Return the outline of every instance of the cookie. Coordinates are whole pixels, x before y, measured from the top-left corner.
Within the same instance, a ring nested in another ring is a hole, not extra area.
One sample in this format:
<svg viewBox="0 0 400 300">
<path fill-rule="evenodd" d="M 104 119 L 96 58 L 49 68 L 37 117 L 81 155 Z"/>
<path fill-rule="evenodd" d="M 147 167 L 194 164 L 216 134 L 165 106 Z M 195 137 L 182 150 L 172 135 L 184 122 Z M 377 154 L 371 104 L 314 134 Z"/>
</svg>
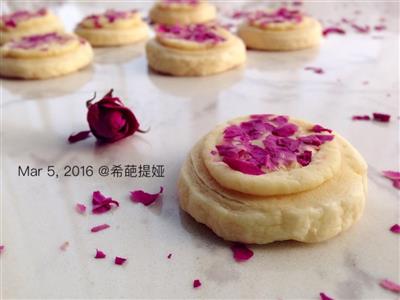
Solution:
<svg viewBox="0 0 400 300">
<path fill-rule="evenodd" d="M 2 62 L 0 66 L 0 75 L 4 77 L 11 77 L 27 79 L 43 79 L 55 77 L 76 71 L 90 64 L 93 58 L 93 52 L 89 43 L 83 39 L 71 34 L 61 33 L 48 33 L 48 34 L 28 36 L 4 44 L 0 49 L 0 55 Z"/>
<path fill-rule="evenodd" d="M 156 27 L 156 37 L 149 41 L 146 46 L 146 51 L 148 63 L 151 68 L 159 72 L 176 76 L 203 76 L 222 72 L 233 68 L 243 64 L 246 59 L 246 50 L 242 41 L 228 31 L 219 26 L 207 24 L 193 24 L 191 25 L 160 25 Z"/>
<path fill-rule="evenodd" d="M 0 23 L 0 28 L 1 32 L 0 37 L 0 43 L 1 45 L 9 41 L 26 36 L 40 34 L 44 34 L 58 31 L 63 32 L 63 26 L 59 19 L 50 10 L 43 8 L 35 11 L 20 10 L 13 13 L 1 16 Z"/>
<path fill-rule="evenodd" d="M 216 7 L 204 0 L 163 0 L 156 3 L 149 13 L 150 18 L 152 22 L 160 24 L 168 24 L 172 25 L 179 24 L 192 24 L 205 23 L 214 20 L 216 17 Z"/>
<path fill-rule="evenodd" d="M 139 12 L 134 10 L 128 11 L 107 10 L 104 14 L 95 14 L 88 16 L 81 21 L 75 29 L 75 33 L 89 41 L 91 45 L 95 47 L 118 46 L 136 43 L 147 38 L 149 32 L 147 24 L 143 22 Z"/>
<path fill-rule="evenodd" d="M 319 45 L 322 37 L 322 31 L 320 23 L 317 20 L 303 14 L 297 10 L 291 10 L 283 8 L 273 11 L 256 11 L 247 15 L 247 20 L 239 27 L 238 32 L 239 37 L 242 38 L 248 48 L 259 50 L 274 51 L 288 51 L 297 50 L 314 47 Z"/>
<path fill-rule="evenodd" d="M 367 191 L 367 166 L 363 158 L 351 144 L 338 134 L 321 126 L 283 116 L 269 115 L 254 115 L 235 119 L 217 127 L 198 142 L 192 150 L 182 168 L 178 184 L 180 206 L 199 222 L 205 224 L 221 237 L 227 240 L 248 243 L 264 244 L 276 241 L 293 240 L 310 243 L 323 241 L 331 238 L 346 230 L 359 219 L 363 213 Z"/>
</svg>

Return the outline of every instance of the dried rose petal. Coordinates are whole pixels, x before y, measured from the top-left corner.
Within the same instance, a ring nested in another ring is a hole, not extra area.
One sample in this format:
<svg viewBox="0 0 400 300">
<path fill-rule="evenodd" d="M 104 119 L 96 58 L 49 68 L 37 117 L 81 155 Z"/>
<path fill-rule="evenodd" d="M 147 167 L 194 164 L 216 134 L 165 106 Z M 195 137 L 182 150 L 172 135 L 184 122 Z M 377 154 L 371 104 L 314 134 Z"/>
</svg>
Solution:
<svg viewBox="0 0 400 300">
<path fill-rule="evenodd" d="M 375 121 L 382 122 L 386 123 L 390 121 L 390 115 L 381 113 L 373 113 L 373 120 Z"/>
<path fill-rule="evenodd" d="M 391 171 L 387 170 L 389 171 L 384 171 L 382 172 L 385 177 L 392 180 L 399 180 L 400 178 L 400 172 L 395 171 Z"/>
<path fill-rule="evenodd" d="M 75 143 L 82 140 L 86 139 L 91 136 L 90 135 L 91 131 L 82 131 L 76 134 L 73 134 L 69 136 L 68 141 L 70 143 Z"/>
<path fill-rule="evenodd" d="M 320 299 L 323 300 L 334 300 L 334 299 L 328 296 L 324 293 L 321 292 L 320 295 Z"/>
<path fill-rule="evenodd" d="M 398 189 L 400 189 L 400 179 L 396 179 L 398 180 L 393 180 L 393 186 Z"/>
<path fill-rule="evenodd" d="M 61 251 L 66 251 L 69 245 L 69 243 L 70 242 L 66 241 L 59 247 Z"/>
<path fill-rule="evenodd" d="M 312 152 L 310 151 L 304 151 L 303 153 L 297 156 L 297 161 L 300 165 L 305 166 L 309 165 L 311 161 L 312 157 Z"/>
<path fill-rule="evenodd" d="M 247 246 L 241 243 L 236 243 L 231 246 L 231 251 L 232 249 L 234 259 L 238 262 L 246 261 L 250 259 L 254 254 L 252 250 L 248 248 L 247 247 Z"/>
<path fill-rule="evenodd" d="M 328 27 L 323 30 L 323 36 L 328 36 L 330 34 L 334 33 L 338 34 L 343 35 L 346 33 L 345 30 L 341 29 L 342 28 L 332 27 Z"/>
<path fill-rule="evenodd" d="M 400 232 L 400 225 L 398 224 L 393 224 L 395 225 L 391 226 L 390 231 L 394 233 L 399 234 Z"/>
<path fill-rule="evenodd" d="M 117 265 L 121 265 L 124 264 L 127 259 L 126 258 L 118 257 L 119 256 L 115 257 L 115 261 L 113 262 Z"/>
<path fill-rule="evenodd" d="M 163 192 L 163 187 L 160 187 L 160 191 L 158 193 L 154 194 L 147 193 L 141 190 L 132 191 L 130 197 L 132 201 L 137 203 L 141 203 L 146 206 L 148 206 L 150 205 L 158 199 Z"/>
<path fill-rule="evenodd" d="M 353 117 L 352 115 L 352 120 L 367 120 L 365 121 L 371 120 L 370 116 L 366 115 L 354 115 Z"/>
<path fill-rule="evenodd" d="M 224 157 L 222 161 L 228 165 L 228 166 L 234 170 L 239 171 L 245 174 L 254 175 L 261 175 L 265 173 L 255 164 L 237 159 L 228 157 Z"/>
<path fill-rule="evenodd" d="M 231 169 L 250 175 L 261 175 L 266 173 L 265 169 L 273 171 L 283 167 L 287 167 L 296 161 L 296 156 L 300 155 L 299 160 L 304 164 L 308 163 L 304 159 L 312 159 L 307 152 L 303 160 L 301 153 L 305 150 L 309 150 L 310 146 L 315 146 L 317 151 L 321 145 L 334 139 L 334 135 L 324 134 L 315 134 L 297 137 L 299 136 L 288 137 L 295 134 L 298 130 L 297 125 L 289 122 L 288 116 L 266 114 L 250 115 L 250 120 L 242 122 L 239 124 L 230 125 L 225 128 L 222 142 L 215 147 L 222 161 L 228 165 Z M 316 124 L 312 129 L 317 133 L 333 131 Z M 219 157 L 215 157 L 216 162 Z"/>
<path fill-rule="evenodd" d="M 380 281 L 379 285 L 385 289 L 389 290 L 396 293 L 400 293 L 400 285 L 387 279 L 384 279 Z"/>
<path fill-rule="evenodd" d="M 307 70 L 312 71 L 317 74 L 324 74 L 324 70 L 322 68 L 316 67 L 306 67 L 303 69 Z"/>
<path fill-rule="evenodd" d="M 292 135 L 297 132 L 298 128 L 295 124 L 286 124 L 282 126 L 273 130 L 272 133 L 274 135 L 282 137 L 288 137 Z"/>
<path fill-rule="evenodd" d="M 226 41 L 226 38 L 218 33 L 218 27 L 214 24 L 194 24 L 182 25 L 176 24 L 174 25 L 158 24 L 155 29 L 158 36 L 173 39 L 187 40 L 187 41 L 199 43 L 205 43 L 213 45 Z"/>
<path fill-rule="evenodd" d="M 382 31 L 386 29 L 387 27 L 385 25 L 381 24 L 374 26 L 374 30 L 377 31 Z"/>
<path fill-rule="evenodd" d="M 350 24 L 357 32 L 362 33 L 369 33 L 370 29 L 370 27 L 368 25 L 362 26 L 352 23 L 353 24 Z"/>
<path fill-rule="evenodd" d="M 114 200 L 110 197 L 106 197 L 99 191 L 95 191 L 94 193 L 93 191 L 92 202 L 93 206 L 92 211 L 92 213 L 96 214 L 100 214 L 109 211 L 112 207 L 112 205 L 119 207 L 119 202 L 115 200 Z"/>
<path fill-rule="evenodd" d="M 110 225 L 106 224 L 103 224 L 96 226 L 92 228 L 91 227 L 91 232 L 95 233 L 106 229 L 110 227 Z"/>
<path fill-rule="evenodd" d="M 333 131 L 330 129 L 325 128 L 320 125 L 317 124 L 313 126 L 311 130 L 312 131 L 318 133 L 325 132 L 325 131 L 330 133 Z"/>
<path fill-rule="evenodd" d="M 199 279 L 195 279 L 193 282 L 193 288 L 197 288 L 201 286 L 202 284 L 200 280 Z"/>
<path fill-rule="evenodd" d="M 93 257 L 96 259 L 102 259 L 106 257 L 106 255 L 103 251 L 96 249 L 96 255 Z"/>
<path fill-rule="evenodd" d="M 84 214 L 86 211 L 86 206 L 82 204 L 78 203 L 77 203 L 75 207 L 75 210 L 80 214 Z"/>
<path fill-rule="evenodd" d="M 170 259 L 171 259 L 172 255 L 171 253 L 169 254 L 168 254 L 167 258 Z"/>
</svg>

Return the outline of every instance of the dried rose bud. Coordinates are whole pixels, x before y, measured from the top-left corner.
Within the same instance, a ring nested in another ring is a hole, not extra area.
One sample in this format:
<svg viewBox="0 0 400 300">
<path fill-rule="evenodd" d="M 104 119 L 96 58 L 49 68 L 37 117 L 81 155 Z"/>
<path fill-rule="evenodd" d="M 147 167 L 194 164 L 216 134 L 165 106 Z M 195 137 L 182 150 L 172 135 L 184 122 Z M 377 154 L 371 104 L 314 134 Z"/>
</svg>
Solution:
<svg viewBox="0 0 400 300">
<path fill-rule="evenodd" d="M 91 133 L 100 141 L 106 143 L 112 143 L 131 135 L 132 135 L 137 131 L 141 133 L 145 133 L 149 130 L 145 131 L 139 129 L 139 124 L 135 116 L 131 110 L 123 104 L 119 98 L 112 95 L 114 89 L 111 89 L 102 99 L 94 103 L 91 102 L 95 99 L 96 95 L 91 99 L 87 101 L 88 112 L 87 115 L 87 120 L 91 131 L 83 131 L 70 135 L 68 139 L 69 143 L 74 143 L 89 138 Z"/>
<path fill-rule="evenodd" d="M 88 109 L 87 118 L 92 134 L 99 140 L 103 142 L 110 143 L 115 142 L 128 136 L 132 135 L 137 131 L 142 132 L 139 128 L 139 123 L 131 110 L 123 104 L 119 98 L 112 95 L 113 91 L 112 88 L 102 99 L 97 102 L 93 103 L 90 101 L 87 102 Z"/>
</svg>

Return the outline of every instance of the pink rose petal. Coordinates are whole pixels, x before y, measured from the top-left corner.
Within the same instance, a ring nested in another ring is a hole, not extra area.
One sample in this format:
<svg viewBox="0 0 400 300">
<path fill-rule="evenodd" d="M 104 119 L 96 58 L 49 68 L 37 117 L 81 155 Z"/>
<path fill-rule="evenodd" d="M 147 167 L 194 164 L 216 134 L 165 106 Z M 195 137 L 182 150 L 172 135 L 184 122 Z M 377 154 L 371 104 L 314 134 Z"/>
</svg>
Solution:
<svg viewBox="0 0 400 300">
<path fill-rule="evenodd" d="M 86 139 L 91 136 L 90 135 L 91 131 L 82 131 L 76 134 L 73 134 L 69 136 L 68 141 L 70 143 L 75 143 L 82 140 Z"/>
<path fill-rule="evenodd" d="M 390 115 L 381 113 L 373 113 L 373 120 L 375 121 L 382 122 L 386 123 L 390 121 Z"/>
<path fill-rule="evenodd" d="M 392 180 L 399 180 L 400 178 L 400 172 L 395 171 L 391 171 L 387 170 L 382 172 L 385 177 Z"/>
<path fill-rule="evenodd" d="M 310 130 L 317 133 L 325 132 L 325 131 L 330 133 L 333 131 L 330 129 L 325 128 L 320 125 L 316 124 L 318 125 L 314 125 L 312 129 Z"/>
<path fill-rule="evenodd" d="M 231 246 L 231 251 L 232 249 L 234 259 L 238 262 L 246 261 L 250 259 L 254 254 L 252 250 L 248 248 L 247 247 L 247 246 L 241 243 L 236 243 Z"/>
<path fill-rule="evenodd" d="M 333 33 L 343 35 L 345 34 L 345 31 L 343 29 L 335 27 L 328 27 L 323 30 L 323 36 L 328 36 L 328 35 Z"/>
<path fill-rule="evenodd" d="M 288 137 L 292 135 L 297 132 L 298 128 L 295 124 L 286 124 L 282 126 L 273 130 L 272 133 L 274 135 L 281 137 Z"/>
<path fill-rule="evenodd" d="M 370 31 L 370 27 L 367 25 L 364 26 L 358 25 L 352 22 L 348 22 L 351 26 L 354 29 L 359 33 L 369 33 Z"/>
<path fill-rule="evenodd" d="M 400 179 L 396 179 L 398 180 L 393 180 L 393 185 L 396 189 L 400 189 Z"/>
<path fill-rule="evenodd" d="M 379 282 L 381 283 L 379 283 L 382 288 L 389 290 L 396 293 L 400 293 L 400 285 L 387 279 L 384 279 Z"/>
<path fill-rule="evenodd" d="M 386 29 L 386 26 L 382 24 L 381 24 L 374 26 L 374 30 L 377 31 L 382 31 Z"/>
<path fill-rule="evenodd" d="M 106 255 L 103 251 L 96 249 L 96 255 L 93 257 L 96 259 L 102 259 L 106 257 Z"/>
<path fill-rule="evenodd" d="M 393 224 L 395 225 L 391 226 L 390 231 L 394 233 L 399 234 L 400 232 L 400 225 L 398 224 Z"/>
<path fill-rule="evenodd" d="M 297 161 L 300 165 L 305 166 L 309 165 L 311 161 L 312 157 L 312 152 L 310 151 L 304 151 L 303 153 L 297 156 Z"/>
<path fill-rule="evenodd" d="M 321 292 L 320 295 L 320 299 L 323 300 L 334 300 L 334 299 L 328 296 L 324 293 Z"/>
<path fill-rule="evenodd" d="M 141 203 L 146 206 L 148 206 L 150 205 L 158 199 L 163 192 L 163 187 L 160 187 L 160 192 L 153 194 L 147 193 L 141 190 L 132 191 L 130 197 L 132 201 L 137 203 Z"/>
<path fill-rule="evenodd" d="M 195 279 L 193 282 L 193 288 L 197 288 L 201 286 L 202 284 L 200 280 L 199 279 Z"/>
<path fill-rule="evenodd" d="M 255 164 L 250 162 L 243 161 L 238 159 L 228 157 L 224 157 L 222 161 L 228 165 L 228 166 L 234 170 L 239 171 L 245 174 L 254 175 L 261 175 L 265 173 Z"/>
<path fill-rule="evenodd" d="M 5 247 L 4 245 L 0 245 L 0 253 L 2 253 L 4 251 Z"/>
<path fill-rule="evenodd" d="M 119 202 L 115 200 L 114 200 L 110 197 L 106 197 L 99 191 L 94 191 L 92 197 L 92 202 L 93 206 L 92 211 L 93 214 L 101 214 L 108 211 L 112 208 L 112 205 L 119 207 Z"/>
<path fill-rule="evenodd" d="M 353 117 L 352 115 L 352 120 L 367 120 L 365 121 L 371 120 L 370 116 L 366 115 L 354 115 Z"/>
<path fill-rule="evenodd" d="M 61 251 L 66 251 L 69 245 L 69 243 L 70 242 L 66 241 L 59 247 Z"/>
<path fill-rule="evenodd" d="M 316 67 L 312 67 L 311 66 L 303 68 L 306 70 L 312 71 L 317 74 L 324 74 L 324 70 L 322 68 Z"/>
<path fill-rule="evenodd" d="M 120 257 L 116 256 L 118 257 L 115 257 L 115 259 L 114 263 L 117 265 L 123 265 L 126 261 L 128 259 Z"/>
<path fill-rule="evenodd" d="M 75 207 L 75 210 L 80 214 L 84 214 L 86 211 L 86 206 L 82 204 L 78 203 L 77 203 Z"/>
<path fill-rule="evenodd" d="M 106 229 L 110 227 L 110 225 L 106 224 L 103 224 L 96 226 L 92 228 L 91 227 L 91 232 L 95 233 Z"/>
</svg>

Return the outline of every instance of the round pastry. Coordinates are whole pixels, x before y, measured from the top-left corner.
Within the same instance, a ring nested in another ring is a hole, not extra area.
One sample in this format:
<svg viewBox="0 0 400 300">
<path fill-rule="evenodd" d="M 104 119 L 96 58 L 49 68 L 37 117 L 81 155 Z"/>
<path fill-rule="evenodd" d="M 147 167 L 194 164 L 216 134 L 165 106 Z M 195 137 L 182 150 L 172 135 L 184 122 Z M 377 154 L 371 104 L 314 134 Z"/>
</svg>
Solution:
<svg viewBox="0 0 400 300">
<path fill-rule="evenodd" d="M 178 76 L 201 76 L 219 73 L 243 64 L 246 59 L 246 50 L 242 41 L 225 29 L 215 25 L 193 24 L 191 25 L 160 25 L 156 27 L 156 37 L 148 42 L 146 46 L 146 51 L 148 62 L 151 68 L 162 73 Z"/>
<path fill-rule="evenodd" d="M 143 22 L 139 12 L 134 10 L 128 11 L 107 10 L 104 14 L 96 14 L 88 16 L 81 21 L 75 29 L 75 33 L 89 41 L 92 46 L 117 46 L 135 43 L 148 37 L 148 28 L 147 24 Z"/>
<path fill-rule="evenodd" d="M 367 166 L 364 160 L 351 144 L 338 134 L 319 125 L 314 125 L 304 121 L 276 115 L 254 115 L 231 120 L 223 125 L 217 127 L 198 142 L 193 148 L 182 169 L 178 185 L 180 203 L 181 207 L 199 222 L 207 225 L 219 236 L 227 240 L 248 243 L 264 244 L 276 241 L 293 240 L 310 243 L 323 241 L 333 237 L 347 229 L 360 218 L 363 212 L 367 190 Z"/>
<path fill-rule="evenodd" d="M 169 24 L 173 25 L 178 24 L 192 24 L 205 23 L 214 20 L 216 17 L 216 7 L 203 0 L 162 0 L 157 2 L 150 12 L 149 15 L 151 19 L 154 23 L 163 24 Z"/>
<path fill-rule="evenodd" d="M 313 47 L 319 45 L 322 35 L 322 31 L 320 23 L 316 20 L 310 17 L 303 15 L 299 10 L 291 10 L 283 8 L 273 11 L 257 11 L 249 14 L 246 21 L 239 27 L 238 34 L 243 40 L 248 48 L 260 50 L 279 51 L 287 51 L 296 50 Z"/>
<path fill-rule="evenodd" d="M 90 64 L 93 58 L 93 52 L 89 43 L 83 39 L 71 34 L 61 33 L 49 33 L 47 34 L 30 36 L 6 43 L 0 49 L 1 64 L 0 65 L 0 75 L 4 77 L 11 77 L 29 79 L 42 79 L 54 77 L 62 75 L 76 71 Z"/>
<path fill-rule="evenodd" d="M 13 39 L 31 35 L 42 34 L 59 31 L 63 31 L 63 26 L 58 17 L 54 15 L 51 11 L 45 8 L 43 8 L 36 11 L 31 11 L 23 10 L 17 11 L 13 13 L 1 16 L 0 21 L 0 28 L 1 32 L 0 37 L 0 44 L 3 44 Z"/>
</svg>

